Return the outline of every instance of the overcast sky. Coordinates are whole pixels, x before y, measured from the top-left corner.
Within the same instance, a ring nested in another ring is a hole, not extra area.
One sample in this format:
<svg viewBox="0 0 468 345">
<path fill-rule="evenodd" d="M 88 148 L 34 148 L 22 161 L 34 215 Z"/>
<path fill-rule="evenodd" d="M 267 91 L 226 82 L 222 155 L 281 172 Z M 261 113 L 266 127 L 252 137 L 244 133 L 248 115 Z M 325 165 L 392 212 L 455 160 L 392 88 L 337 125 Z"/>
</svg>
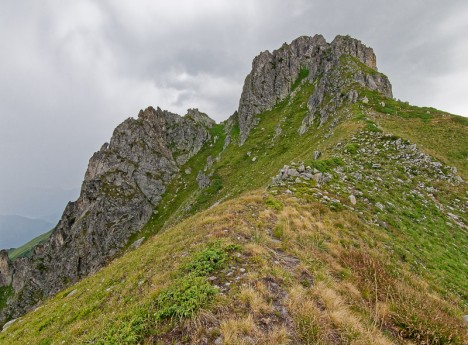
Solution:
<svg viewBox="0 0 468 345">
<path fill-rule="evenodd" d="M 349 34 L 375 49 L 379 70 L 388 75 L 393 85 L 394 96 L 414 104 L 431 106 L 462 115 L 468 116 L 468 1 L 407 1 L 378 1 L 374 0 L 342 1 L 283 0 L 189 1 L 121 0 L 72 1 L 0 0 L 0 214 L 16 214 L 38 217 L 47 217 L 62 211 L 67 200 L 75 198 L 85 172 L 89 157 L 110 137 L 115 126 L 128 117 L 135 116 L 141 108 L 151 105 L 183 114 L 187 108 L 196 107 L 218 120 L 224 120 L 236 110 L 245 76 L 250 70 L 252 60 L 260 51 L 275 49 L 299 36 L 322 33 L 329 42 L 338 34 Z"/>
</svg>

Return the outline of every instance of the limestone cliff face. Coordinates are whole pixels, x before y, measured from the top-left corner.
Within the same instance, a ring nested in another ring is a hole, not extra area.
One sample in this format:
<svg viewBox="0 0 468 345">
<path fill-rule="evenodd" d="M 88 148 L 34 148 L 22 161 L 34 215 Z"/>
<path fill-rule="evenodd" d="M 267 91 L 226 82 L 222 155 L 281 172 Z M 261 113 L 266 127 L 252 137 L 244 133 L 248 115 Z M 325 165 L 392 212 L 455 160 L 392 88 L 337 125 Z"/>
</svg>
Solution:
<svg viewBox="0 0 468 345">
<path fill-rule="evenodd" d="M 19 316 L 44 297 L 55 293 L 68 284 L 94 272 L 103 266 L 126 246 L 131 235 L 140 230 L 150 217 L 155 207 L 159 203 L 167 185 L 178 171 L 180 166 L 200 150 L 211 137 L 209 131 L 214 122 L 206 115 L 192 108 L 185 117 L 150 107 L 140 112 L 137 119 L 129 118 L 116 128 L 109 144 L 105 144 L 90 159 L 79 198 L 67 205 L 61 219 L 46 243 L 36 247 L 32 257 L 16 259 L 12 264 L 5 253 L 0 252 L 0 286 L 12 285 L 15 292 L 14 298 L 0 315 L 0 321 Z"/>
<path fill-rule="evenodd" d="M 341 92 L 355 82 L 365 87 L 373 90 L 377 90 L 388 97 L 392 97 L 391 84 L 385 76 L 377 72 L 376 58 L 372 48 L 367 47 L 359 41 L 348 36 L 337 36 L 331 43 L 327 43 L 322 35 L 316 35 L 312 37 L 303 36 L 296 39 L 289 44 L 285 44 L 279 49 L 272 52 L 266 51 L 254 58 L 252 65 L 252 70 L 245 80 L 238 111 L 238 117 L 241 145 L 245 142 L 251 129 L 257 124 L 255 116 L 260 113 L 273 107 L 279 102 L 285 99 L 292 91 L 292 87 L 302 71 L 308 71 L 307 79 L 312 83 L 316 81 L 318 84 L 309 102 L 309 116 L 305 118 L 299 132 L 304 133 L 317 114 L 320 118 L 321 123 L 325 122 L 335 109 L 346 101 L 355 101 L 357 97 L 356 92 L 348 92 L 347 99 L 340 99 Z M 342 78 L 344 72 L 339 69 L 342 65 L 341 58 L 345 54 L 363 63 L 367 68 L 356 68 L 352 70 L 347 78 Z M 326 94 L 330 96 L 332 103 L 322 104 Z"/>
</svg>

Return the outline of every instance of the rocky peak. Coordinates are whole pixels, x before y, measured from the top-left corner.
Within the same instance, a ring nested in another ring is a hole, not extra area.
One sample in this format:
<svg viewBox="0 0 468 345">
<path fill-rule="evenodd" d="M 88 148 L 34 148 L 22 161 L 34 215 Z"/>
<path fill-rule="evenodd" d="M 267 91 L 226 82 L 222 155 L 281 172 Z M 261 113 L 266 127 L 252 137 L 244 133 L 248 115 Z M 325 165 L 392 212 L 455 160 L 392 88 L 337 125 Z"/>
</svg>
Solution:
<svg viewBox="0 0 468 345">
<path fill-rule="evenodd" d="M 339 35 L 331 42 L 330 47 L 333 52 L 333 57 L 338 58 L 343 54 L 347 54 L 358 59 L 366 65 L 371 68 L 377 71 L 376 57 L 372 48 L 366 46 L 360 41 L 349 36 L 343 36 Z"/>
<path fill-rule="evenodd" d="M 325 39 L 320 34 L 313 37 L 302 36 L 296 39 L 290 44 L 285 44 L 279 49 L 272 52 L 264 51 L 254 58 L 252 65 L 252 70 L 246 77 L 239 105 L 238 114 L 238 119 L 241 132 L 241 144 L 245 141 L 251 129 L 256 123 L 255 116 L 263 111 L 270 109 L 278 102 L 284 99 L 291 91 L 292 84 L 297 78 L 302 68 L 310 65 L 314 66 L 317 65 L 317 58 L 327 46 Z"/>
<path fill-rule="evenodd" d="M 347 36 L 337 36 L 331 43 L 327 43 L 322 35 L 316 35 L 312 37 L 302 36 L 272 52 L 264 51 L 254 58 L 252 65 L 252 70 L 246 77 L 238 109 L 238 119 L 240 130 L 240 143 L 244 143 L 250 131 L 257 123 L 256 115 L 273 107 L 279 102 L 285 99 L 292 91 L 292 87 L 301 74 L 310 82 L 318 81 L 319 85 L 309 101 L 309 115 L 299 130 L 300 133 L 304 133 L 310 125 L 324 98 L 325 94 L 331 92 L 338 93 L 355 82 L 380 92 L 387 96 L 392 97 L 391 86 L 387 78 L 377 72 L 376 58 L 372 48 L 367 47 L 358 40 Z M 343 81 L 341 75 L 337 70 L 341 63 L 340 58 L 345 54 L 355 59 L 370 69 L 372 73 L 365 72 L 358 66 L 349 81 Z M 325 122 L 336 107 L 325 112 L 321 118 L 321 122 Z M 356 96 L 353 92 L 351 99 L 355 100 Z M 339 106 L 343 102 L 334 102 Z"/>
<path fill-rule="evenodd" d="M 60 220 L 46 244 L 36 247 L 32 256 L 10 262 L 5 251 L 0 252 L 0 286 L 11 285 L 14 290 L 14 296 L 6 308 L 0 311 L 0 322 L 17 317 L 32 307 L 44 297 L 55 293 L 68 284 L 96 271 L 119 253 L 128 243 L 130 237 L 141 229 L 148 221 L 170 182 L 179 172 L 181 166 L 201 149 L 212 138 L 209 129 L 214 122 L 206 115 L 194 109 L 185 117 L 156 108 L 150 107 L 140 111 L 137 119 L 129 118 L 122 123 L 114 130 L 110 143 L 104 145 L 91 157 L 82 186 L 79 198 L 67 205 Z"/>
<path fill-rule="evenodd" d="M 201 112 L 196 108 L 192 108 L 187 110 L 187 114 L 185 116 L 186 118 L 190 118 L 191 119 L 197 123 L 199 123 L 208 128 L 211 128 L 216 122 L 212 119 L 206 114 Z"/>
</svg>

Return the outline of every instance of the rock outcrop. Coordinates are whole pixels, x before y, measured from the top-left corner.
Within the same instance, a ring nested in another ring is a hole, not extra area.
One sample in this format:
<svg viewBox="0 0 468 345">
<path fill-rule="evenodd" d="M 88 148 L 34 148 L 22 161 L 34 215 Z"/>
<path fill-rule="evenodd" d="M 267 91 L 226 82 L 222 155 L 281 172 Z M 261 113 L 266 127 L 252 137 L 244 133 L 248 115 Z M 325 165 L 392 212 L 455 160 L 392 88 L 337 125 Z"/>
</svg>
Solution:
<svg viewBox="0 0 468 345">
<path fill-rule="evenodd" d="M 316 35 L 312 37 L 303 36 L 296 39 L 289 44 L 285 44 L 279 49 L 272 52 L 266 51 L 261 53 L 253 60 L 252 70 L 245 80 L 238 111 L 238 119 L 240 130 L 240 144 L 244 143 L 253 127 L 257 124 L 256 115 L 273 107 L 279 102 L 285 99 L 293 90 L 294 85 L 302 75 L 311 83 L 317 83 L 313 94 L 308 101 L 309 113 L 298 132 L 304 133 L 318 115 L 321 123 L 326 122 L 330 115 L 345 102 L 355 102 L 359 96 L 353 88 L 354 84 L 360 85 L 369 89 L 378 91 L 388 97 L 392 97 L 391 85 L 386 76 L 377 72 L 376 58 L 372 48 L 367 47 L 359 41 L 348 36 L 337 36 L 331 43 L 327 43 L 322 35 Z M 343 61 L 342 56 L 348 56 L 350 61 Z M 345 73 L 347 78 L 342 78 Z M 326 97 L 327 103 L 323 104 Z"/>
<path fill-rule="evenodd" d="M 7 250 L 0 250 L 0 287 L 5 286 L 7 286 L 11 284 L 11 262 L 9 259 Z"/>
<path fill-rule="evenodd" d="M 121 251 L 128 243 L 130 236 L 140 230 L 150 217 L 172 178 L 179 173 L 180 166 L 198 152 L 211 138 L 209 128 L 215 123 L 208 116 L 195 109 L 190 109 L 185 117 L 150 107 L 138 114 L 138 119 L 129 118 L 116 128 L 109 144 L 105 144 L 90 159 L 79 198 L 67 205 L 61 219 L 46 243 L 36 247 L 32 256 L 10 262 L 5 251 L 0 252 L 0 286 L 12 285 L 15 295 L 6 308 L 0 312 L 0 322 L 17 317 L 33 306 L 44 297 L 55 293 L 67 285 L 99 269 Z"/>
</svg>

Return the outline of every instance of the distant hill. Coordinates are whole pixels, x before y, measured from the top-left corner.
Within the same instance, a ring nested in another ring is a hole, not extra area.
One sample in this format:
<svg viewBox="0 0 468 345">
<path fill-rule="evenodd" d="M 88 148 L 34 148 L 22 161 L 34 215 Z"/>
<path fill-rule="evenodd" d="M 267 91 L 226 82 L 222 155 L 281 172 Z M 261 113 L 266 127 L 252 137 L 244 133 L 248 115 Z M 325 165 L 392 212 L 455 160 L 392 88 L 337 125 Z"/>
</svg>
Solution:
<svg viewBox="0 0 468 345">
<path fill-rule="evenodd" d="M 8 251 L 8 255 L 11 260 L 13 260 L 20 257 L 29 257 L 33 252 L 32 250 L 36 245 L 44 243 L 50 236 L 52 232 L 52 230 L 51 230 L 46 233 L 44 233 L 34 238 L 28 242 L 17 248 L 12 249 Z"/>
<path fill-rule="evenodd" d="M 33 219 L 17 215 L 0 215 L 0 248 L 2 249 L 17 248 L 36 237 L 50 230 L 55 225 L 50 222 L 40 219 Z"/>
</svg>

